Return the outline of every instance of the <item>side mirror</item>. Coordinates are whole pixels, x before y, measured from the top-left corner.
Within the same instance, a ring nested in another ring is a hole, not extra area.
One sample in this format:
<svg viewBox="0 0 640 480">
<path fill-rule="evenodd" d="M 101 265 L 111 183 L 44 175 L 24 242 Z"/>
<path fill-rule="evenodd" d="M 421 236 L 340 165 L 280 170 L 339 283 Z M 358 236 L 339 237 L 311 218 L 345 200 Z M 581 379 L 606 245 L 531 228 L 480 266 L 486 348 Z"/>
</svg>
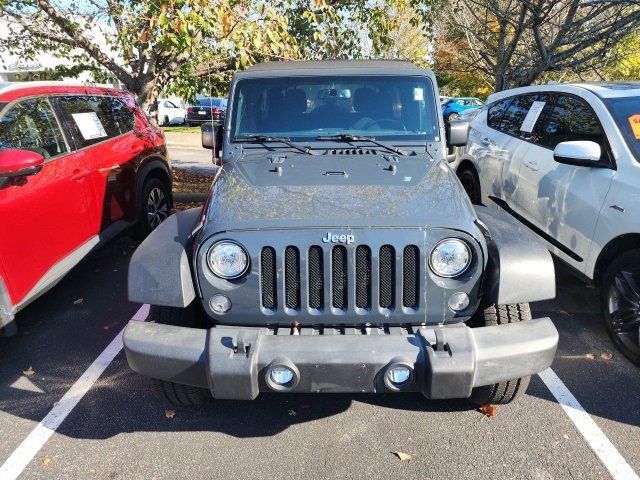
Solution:
<svg viewBox="0 0 640 480">
<path fill-rule="evenodd" d="M 217 124 L 206 123 L 201 126 L 201 140 L 203 148 L 212 149 L 214 154 L 214 158 L 219 158 L 222 150 L 223 136 L 223 125 Z"/>
<path fill-rule="evenodd" d="M 600 145 L 591 141 L 566 141 L 558 144 L 554 150 L 554 160 L 560 163 L 577 166 L 597 167 L 600 161 L 602 155 L 602 151 Z"/>
<path fill-rule="evenodd" d="M 448 147 L 464 146 L 468 143 L 469 131 L 470 127 L 470 123 L 466 121 L 453 121 L 445 124 L 445 133 Z"/>
<path fill-rule="evenodd" d="M 44 157 L 38 153 L 29 150 L 13 149 L 0 150 L 0 179 L 10 179 L 24 177 L 36 174 L 43 168 L 44 162 Z"/>
</svg>

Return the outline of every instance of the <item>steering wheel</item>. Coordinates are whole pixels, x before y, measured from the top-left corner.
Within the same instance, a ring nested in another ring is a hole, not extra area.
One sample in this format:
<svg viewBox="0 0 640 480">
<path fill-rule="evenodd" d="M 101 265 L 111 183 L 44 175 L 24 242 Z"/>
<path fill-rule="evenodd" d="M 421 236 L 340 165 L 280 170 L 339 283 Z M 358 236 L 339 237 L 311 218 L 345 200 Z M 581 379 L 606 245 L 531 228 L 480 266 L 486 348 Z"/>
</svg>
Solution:
<svg viewBox="0 0 640 480">
<path fill-rule="evenodd" d="M 361 128 L 364 130 L 371 130 L 376 125 L 381 128 L 385 129 L 385 124 L 387 127 L 387 129 L 393 129 L 397 130 L 406 131 L 405 125 L 400 121 L 396 119 L 392 118 L 381 118 L 379 119 L 372 119 L 368 122 Z"/>
</svg>

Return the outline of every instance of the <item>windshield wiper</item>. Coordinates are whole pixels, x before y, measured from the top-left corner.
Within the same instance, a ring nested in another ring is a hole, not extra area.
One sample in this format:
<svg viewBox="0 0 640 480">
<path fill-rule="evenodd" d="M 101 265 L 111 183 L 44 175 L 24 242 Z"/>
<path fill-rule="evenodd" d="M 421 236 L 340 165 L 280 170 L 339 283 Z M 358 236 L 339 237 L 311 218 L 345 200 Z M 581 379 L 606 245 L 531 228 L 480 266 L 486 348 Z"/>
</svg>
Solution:
<svg viewBox="0 0 640 480">
<path fill-rule="evenodd" d="M 406 152 L 392 145 L 376 140 L 375 137 L 369 136 L 360 136 L 348 134 L 338 134 L 336 135 L 332 135 L 320 136 L 316 137 L 316 141 L 337 141 L 342 142 L 363 141 L 367 141 L 393 152 L 399 155 L 407 155 Z"/>
<path fill-rule="evenodd" d="M 233 142 L 241 142 L 264 143 L 283 143 L 303 153 L 310 155 L 315 155 L 310 149 L 297 144 L 292 142 L 286 137 L 275 137 L 260 135 L 253 135 L 245 137 L 238 137 L 234 138 Z"/>
</svg>

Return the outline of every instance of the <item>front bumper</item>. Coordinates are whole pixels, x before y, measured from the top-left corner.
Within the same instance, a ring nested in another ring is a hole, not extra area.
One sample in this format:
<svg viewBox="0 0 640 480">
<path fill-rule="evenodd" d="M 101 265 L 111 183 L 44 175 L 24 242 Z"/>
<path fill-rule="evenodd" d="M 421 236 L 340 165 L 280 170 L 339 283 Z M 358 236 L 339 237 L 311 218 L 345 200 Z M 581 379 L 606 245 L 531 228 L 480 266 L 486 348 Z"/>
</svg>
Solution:
<svg viewBox="0 0 640 480">
<path fill-rule="evenodd" d="M 558 333 L 550 319 L 543 318 L 524 322 L 471 329 L 465 325 L 418 327 L 411 333 L 398 328 L 389 333 L 362 332 L 350 334 L 313 334 L 313 329 L 302 329 L 302 335 L 275 335 L 267 328 L 218 326 L 207 330 L 133 321 L 127 326 L 123 340 L 128 363 L 134 371 L 153 378 L 210 389 L 214 398 L 246 400 L 253 399 L 262 391 L 321 392 L 366 392 L 417 391 L 432 399 L 468 398 L 473 388 L 538 373 L 551 365 L 558 342 Z M 272 388 L 268 379 L 270 366 L 287 365 L 297 373 L 298 379 L 288 388 Z M 391 388 L 384 380 L 386 369 L 398 363 L 414 368 L 411 382 L 399 388 Z"/>
</svg>

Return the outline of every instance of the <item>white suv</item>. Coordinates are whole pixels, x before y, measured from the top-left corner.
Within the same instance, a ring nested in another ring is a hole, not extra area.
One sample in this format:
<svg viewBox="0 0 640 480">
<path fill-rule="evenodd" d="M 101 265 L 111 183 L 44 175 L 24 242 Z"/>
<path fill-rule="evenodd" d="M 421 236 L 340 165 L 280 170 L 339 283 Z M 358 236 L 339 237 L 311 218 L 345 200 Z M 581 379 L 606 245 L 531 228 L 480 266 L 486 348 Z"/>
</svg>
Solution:
<svg viewBox="0 0 640 480">
<path fill-rule="evenodd" d="M 631 360 L 640 363 L 640 83 L 603 83 L 599 84 L 559 84 L 519 88 L 491 95 L 480 113 L 472 120 L 469 143 L 456 154 L 455 169 L 473 202 L 504 209 L 539 236 L 550 250 L 583 278 L 600 286 L 604 317 L 613 339 Z"/>
</svg>

